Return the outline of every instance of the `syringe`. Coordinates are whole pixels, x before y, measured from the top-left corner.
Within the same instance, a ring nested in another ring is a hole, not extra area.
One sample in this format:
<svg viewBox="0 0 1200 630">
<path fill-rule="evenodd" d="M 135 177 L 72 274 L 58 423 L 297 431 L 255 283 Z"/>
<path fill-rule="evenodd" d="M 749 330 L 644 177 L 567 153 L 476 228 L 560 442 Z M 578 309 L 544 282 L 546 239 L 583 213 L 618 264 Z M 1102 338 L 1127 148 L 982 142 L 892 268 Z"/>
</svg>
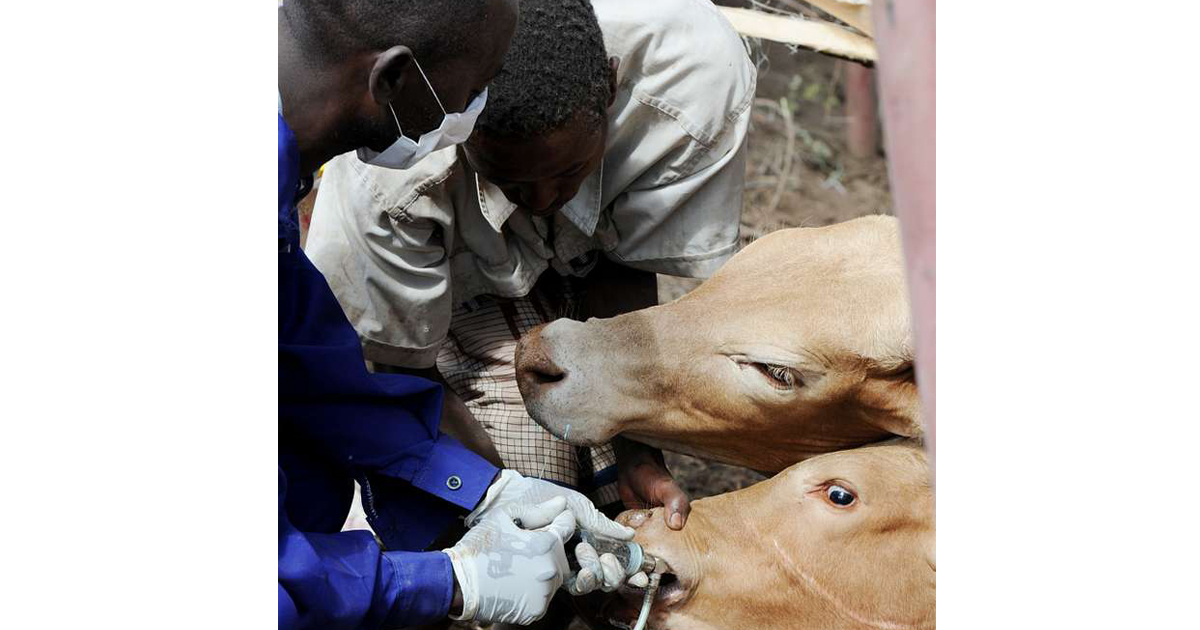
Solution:
<svg viewBox="0 0 1200 630">
<path fill-rule="evenodd" d="M 580 568 L 574 552 L 576 545 L 581 542 L 586 542 L 594 548 L 598 555 L 612 553 L 622 565 L 625 579 L 643 571 L 649 578 L 640 613 L 632 630 L 644 630 L 650 609 L 661 579 L 662 574 L 669 571 L 665 561 L 644 551 L 637 542 L 618 540 L 596 535 L 587 531 L 579 530 L 566 547 L 569 562 L 572 572 L 562 586 L 571 594 L 578 594 L 575 588 L 575 581 Z"/>
</svg>

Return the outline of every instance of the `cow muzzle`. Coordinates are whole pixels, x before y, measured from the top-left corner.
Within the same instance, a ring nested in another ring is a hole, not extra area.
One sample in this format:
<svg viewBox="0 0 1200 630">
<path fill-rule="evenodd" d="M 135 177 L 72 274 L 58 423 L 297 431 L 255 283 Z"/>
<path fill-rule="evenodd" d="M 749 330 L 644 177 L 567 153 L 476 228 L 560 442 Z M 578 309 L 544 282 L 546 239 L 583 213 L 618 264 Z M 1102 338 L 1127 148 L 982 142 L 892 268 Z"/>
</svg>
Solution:
<svg viewBox="0 0 1200 630">
<path fill-rule="evenodd" d="M 598 379 L 604 379 L 600 364 L 580 363 L 579 357 L 589 355 L 576 347 L 584 324 L 572 320 L 560 319 L 551 323 L 534 328 L 523 336 L 517 346 L 514 358 L 517 385 L 531 418 L 555 436 L 576 445 L 592 445 L 609 441 L 618 429 L 605 414 L 598 412 L 595 402 L 598 393 L 595 386 Z M 568 357 L 569 362 L 563 362 L 561 355 Z"/>
<path fill-rule="evenodd" d="M 566 378 L 567 372 L 550 358 L 543 343 L 542 330 L 547 326 L 543 324 L 532 329 L 518 343 L 515 356 L 516 375 L 519 390 L 526 400 L 535 399 L 542 394 L 542 390 L 553 386 Z"/>
<path fill-rule="evenodd" d="M 648 628 L 665 628 L 672 611 L 684 605 L 693 594 L 698 581 L 694 566 L 693 555 L 680 545 L 682 537 L 670 536 L 664 524 L 661 508 L 653 510 L 633 510 L 622 513 L 616 520 L 637 530 L 635 540 L 645 548 L 647 553 L 658 556 L 667 565 L 652 600 Z M 599 607 L 599 620 L 593 620 L 593 627 L 620 628 L 632 628 L 642 608 L 645 593 L 644 589 L 632 587 L 625 584 Z"/>
</svg>

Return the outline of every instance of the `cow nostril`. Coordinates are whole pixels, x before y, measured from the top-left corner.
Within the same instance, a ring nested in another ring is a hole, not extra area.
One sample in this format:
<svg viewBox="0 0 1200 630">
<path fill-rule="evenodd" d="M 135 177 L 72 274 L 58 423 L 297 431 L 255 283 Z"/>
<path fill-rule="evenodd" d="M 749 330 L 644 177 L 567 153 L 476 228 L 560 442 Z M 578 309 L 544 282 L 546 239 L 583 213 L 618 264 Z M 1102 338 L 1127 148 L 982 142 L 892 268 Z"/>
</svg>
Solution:
<svg viewBox="0 0 1200 630">
<path fill-rule="evenodd" d="M 525 371 L 528 378 L 538 385 L 545 385 L 555 383 L 563 380 L 566 376 L 566 372 L 547 359 L 535 365 L 527 366 Z"/>
<path fill-rule="evenodd" d="M 517 361 L 517 375 L 520 384 L 536 389 L 540 386 L 551 385 L 566 378 L 566 371 L 548 357 L 543 349 L 539 346 L 533 348 L 531 352 L 524 352 Z"/>
<path fill-rule="evenodd" d="M 653 515 L 653 511 L 649 509 L 641 509 L 637 510 L 628 510 L 619 514 L 616 520 L 619 523 L 635 529 L 642 527 Z"/>
<path fill-rule="evenodd" d="M 544 326 L 532 330 L 518 343 L 514 357 L 518 379 L 518 386 L 528 389 L 522 393 L 527 396 L 531 395 L 538 390 L 540 386 L 545 386 L 565 380 L 568 372 L 556 364 L 548 355 L 541 333 Z"/>
</svg>

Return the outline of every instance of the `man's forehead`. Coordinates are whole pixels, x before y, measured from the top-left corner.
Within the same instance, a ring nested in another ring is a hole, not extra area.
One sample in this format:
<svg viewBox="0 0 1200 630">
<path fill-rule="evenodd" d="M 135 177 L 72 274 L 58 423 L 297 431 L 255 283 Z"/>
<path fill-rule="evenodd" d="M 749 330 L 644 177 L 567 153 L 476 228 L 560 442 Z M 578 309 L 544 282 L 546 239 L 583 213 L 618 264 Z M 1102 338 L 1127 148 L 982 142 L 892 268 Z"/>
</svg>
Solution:
<svg viewBox="0 0 1200 630">
<path fill-rule="evenodd" d="M 481 133 L 477 141 L 470 145 L 469 154 L 472 164 L 483 172 L 514 182 L 535 181 L 559 176 L 588 159 L 596 148 L 599 134 L 579 132 L 569 125 L 546 136 L 522 140 L 513 140 L 489 137 Z"/>
</svg>

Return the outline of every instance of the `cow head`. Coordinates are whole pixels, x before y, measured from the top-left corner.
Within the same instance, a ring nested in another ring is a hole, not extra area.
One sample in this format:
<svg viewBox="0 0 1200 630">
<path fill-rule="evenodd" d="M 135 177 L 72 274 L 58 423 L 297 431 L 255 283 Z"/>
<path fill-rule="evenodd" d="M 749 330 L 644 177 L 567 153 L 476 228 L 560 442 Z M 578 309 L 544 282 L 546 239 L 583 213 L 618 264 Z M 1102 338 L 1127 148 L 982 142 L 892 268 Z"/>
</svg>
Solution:
<svg viewBox="0 0 1200 630">
<path fill-rule="evenodd" d="M 648 626 L 656 630 L 706 630 L 746 628 L 912 630 L 934 627 L 936 574 L 934 505 L 925 455 L 919 444 L 886 444 L 821 455 L 792 466 L 771 479 L 736 492 L 695 501 L 686 527 L 681 532 L 667 529 L 658 510 L 625 512 L 618 520 L 636 528 L 635 541 L 670 565 L 652 607 Z M 637 615 L 643 591 L 625 588 L 600 609 L 602 617 L 628 624 Z"/>
<path fill-rule="evenodd" d="M 899 436 L 912 437 L 921 433 L 912 363 L 912 339 L 897 222 L 893 217 L 873 216 L 823 228 L 800 228 L 777 231 L 750 244 L 700 287 L 674 302 L 608 319 L 560 320 L 530 332 L 516 348 L 517 382 L 531 416 L 552 433 L 578 445 L 604 442 L 619 434 L 659 447 L 773 472 L 810 456 Z"/>
</svg>

